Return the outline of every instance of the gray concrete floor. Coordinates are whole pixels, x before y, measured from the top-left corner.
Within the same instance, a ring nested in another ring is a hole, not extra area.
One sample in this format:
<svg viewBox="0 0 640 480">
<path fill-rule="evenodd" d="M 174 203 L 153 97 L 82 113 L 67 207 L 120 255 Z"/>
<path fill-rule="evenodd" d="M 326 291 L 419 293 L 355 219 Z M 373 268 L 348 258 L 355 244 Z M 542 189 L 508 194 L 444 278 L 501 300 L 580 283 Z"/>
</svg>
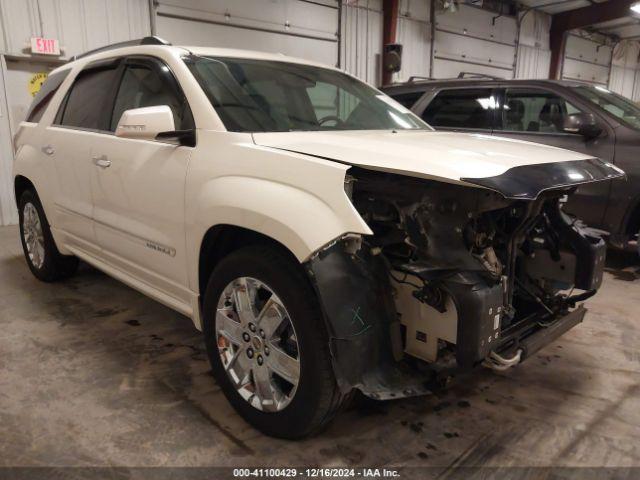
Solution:
<svg viewBox="0 0 640 480">
<path fill-rule="evenodd" d="M 435 466 L 444 469 L 455 466 L 640 466 L 640 278 L 632 259 L 611 259 L 602 291 L 587 304 L 591 308 L 584 323 L 522 365 L 502 375 L 486 371 L 460 382 L 442 395 L 363 405 L 341 414 L 323 435 L 301 442 L 280 441 L 261 436 L 233 412 L 210 375 L 201 337 L 189 320 L 85 265 L 74 279 L 58 284 L 40 284 L 28 271 L 19 244 L 17 227 L 0 227 L 0 466 L 237 466 L 258 465 Z"/>
</svg>

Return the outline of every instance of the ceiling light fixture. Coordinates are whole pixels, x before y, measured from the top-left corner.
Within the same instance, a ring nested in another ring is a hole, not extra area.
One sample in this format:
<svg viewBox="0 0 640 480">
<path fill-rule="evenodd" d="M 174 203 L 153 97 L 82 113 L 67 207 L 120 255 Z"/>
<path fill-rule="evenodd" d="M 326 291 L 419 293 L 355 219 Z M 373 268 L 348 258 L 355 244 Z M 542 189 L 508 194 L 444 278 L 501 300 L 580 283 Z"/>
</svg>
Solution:
<svg viewBox="0 0 640 480">
<path fill-rule="evenodd" d="M 635 2 L 630 6 L 630 10 L 635 13 L 640 15 L 640 2 Z"/>
</svg>

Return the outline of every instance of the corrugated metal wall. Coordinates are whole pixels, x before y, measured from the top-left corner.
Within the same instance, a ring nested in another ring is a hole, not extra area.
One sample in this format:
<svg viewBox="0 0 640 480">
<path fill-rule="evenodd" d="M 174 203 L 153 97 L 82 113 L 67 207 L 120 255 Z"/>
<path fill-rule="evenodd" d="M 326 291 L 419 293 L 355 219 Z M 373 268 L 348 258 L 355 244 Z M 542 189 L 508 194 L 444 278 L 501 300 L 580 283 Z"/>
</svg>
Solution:
<svg viewBox="0 0 640 480">
<path fill-rule="evenodd" d="M 0 0 L 0 51 L 5 54 L 18 55 L 28 54 L 30 45 L 29 41 L 32 36 L 42 36 L 59 39 L 65 57 L 69 56 L 112 43 L 150 35 L 148 0 Z"/>
<path fill-rule="evenodd" d="M 537 11 L 529 11 L 520 14 L 520 30 L 518 38 L 518 54 L 515 78 L 522 79 L 537 79 L 548 78 L 551 53 L 549 47 L 549 33 L 551 22 L 551 16 Z"/>
<path fill-rule="evenodd" d="M 298 0 L 237 0 L 233 2 L 226 0 L 159 0 L 157 10 L 157 34 L 175 44 L 247 49 L 284 54 L 308 59 L 336 66 L 338 62 L 338 35 L 339 5 L 336 0 L 315 0 L 311 3 Z"/>
<path fill-rule="evenodd" d="M 342 0 L 341 26 L 340 67 L 352 74 L 372 84 L 377 85 L 381 84 L 382 27 L 383 29 L 382 0 Z"/>
<path fill-rule="evenodd" d="M 393 82 L 407 81 L 411 76 L 424 77 L 430 76 L 431 54 L 431 23 L 430 15 L 431 5 L 430 1 L 420 0 L 401 0 L 400 4 L 397 31 L 397 42 L 403 45 L 403 58 L 401 71 L 393 75 Z"/>
<path fill-rule="evenodd" d="M 513 78 L 517 36 L 517 23 L 514 17 L 504 16 L 470 5 L 460 5 L 459 11 L 451 12 L 436 8 L 434 50 L 432 76 L 439 78 L 448 78 L 455 77 L 461 72 L 467 71 L 485 74 L 503 78 Z"/>
<path fill-rule="evenodd" d="M 608 86 L 609 80 L 613 49 L 609 42 L 599 38 L 577 32 L 578 33 L 570 33 L 567 38 L 562 69 L 562 79 L 581 81 L 603 86 Z"/>
<path fill-rule="evenodd" d="M 640 75 L 638 75 L 640 50 L 640 45 L 636 42 L 623 41 L 615 45 L 613 53 L 613 59 L 609 84 L 611 90 L 635 101 L 640 100 Z"/>
</svg>

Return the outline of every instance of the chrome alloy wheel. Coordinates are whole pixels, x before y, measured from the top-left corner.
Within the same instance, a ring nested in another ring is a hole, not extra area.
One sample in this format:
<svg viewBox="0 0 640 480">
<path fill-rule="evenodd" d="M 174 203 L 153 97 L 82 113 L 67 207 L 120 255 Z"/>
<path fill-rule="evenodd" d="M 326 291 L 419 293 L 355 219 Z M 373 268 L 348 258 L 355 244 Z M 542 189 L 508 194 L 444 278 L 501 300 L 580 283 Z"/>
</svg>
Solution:
<svg viewBox="0 0 640 480">
<path fill-rule="evenodd" d="M 23 237 L 29 258 L 32 264 L 36 269 L 40 269 L 44 263 L 45 258 L 44 239 L 41 221 L 37 209 L 31 202 L 25 204 L 23 211 Z"/>
<path fill-rule="evenodd" d="M 215 328 L 218 350 L 222 364 L 229 378 L 239 394 L 256 409 L 267 412 L 278 412 L 285 408 L 292 400 L 296 392 L 300 377 L 300 356 L 296 333 L 285 306 L 271 288 L 264 283 L 251 277 L 240 277 L 229 283 L 218 300 L 216 313 Z"/>
</svg>

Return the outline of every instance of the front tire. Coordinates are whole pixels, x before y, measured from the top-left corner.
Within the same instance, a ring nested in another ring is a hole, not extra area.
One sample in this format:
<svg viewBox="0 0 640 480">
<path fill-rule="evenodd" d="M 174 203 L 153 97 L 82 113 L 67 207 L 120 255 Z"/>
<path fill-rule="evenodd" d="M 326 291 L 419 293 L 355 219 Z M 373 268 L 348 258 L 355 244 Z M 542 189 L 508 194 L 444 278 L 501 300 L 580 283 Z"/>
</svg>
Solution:
<svg viewBox="0 0 640 480">
<path fill-rule="evenodd" d="M 203 305 L 203 327 L 207 350 L 214 376 L 228 400 L 243 418 L 259 430 L 270 436 L 293 439 L 305 437 L 316 433 L 330 421 L 347 399 L 337 387 L 331 364 L 328 339 L 315 294 L 301 266 L 285 253 L 275 248 L 256 246 L 238 250 L 222 260 L 211 275 L 205 294 Z"/>
<path fill-rule="evenodd" d="M 57 249 L 41 203 L 35 191 L 27 189 L 20 197 L 18 202 L 19 212 L 19 222 L 22 245 L 26 261 L 33 275 L 40 280 L 46 282 L 52 282 L 69 277 L 75 273 L 78 266 L 78 261 L 76 257 L 62 255 Z"/>
</svg>

